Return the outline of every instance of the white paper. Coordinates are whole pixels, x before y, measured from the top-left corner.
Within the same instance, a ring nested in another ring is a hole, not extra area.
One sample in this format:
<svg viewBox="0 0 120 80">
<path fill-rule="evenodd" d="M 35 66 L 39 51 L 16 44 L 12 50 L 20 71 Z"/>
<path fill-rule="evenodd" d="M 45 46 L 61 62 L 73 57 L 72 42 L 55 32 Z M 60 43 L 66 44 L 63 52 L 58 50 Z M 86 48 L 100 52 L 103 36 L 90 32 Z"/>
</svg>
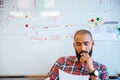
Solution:
<svg viewBox="0 0 120 80">
<path fill-rule="evenodd" d="M 84 75 L 80 75 L 82 76 L 78 75 L 75 75 L 67 73 L 59 69 L 59 80 L 89 80 L 89 75 L 85 75 L 87 76 Z"/>
<path fill-rule="evenodd" d="M 48 77 L 44 80 L 50 80 L 50 78 Z"/>
</svg>

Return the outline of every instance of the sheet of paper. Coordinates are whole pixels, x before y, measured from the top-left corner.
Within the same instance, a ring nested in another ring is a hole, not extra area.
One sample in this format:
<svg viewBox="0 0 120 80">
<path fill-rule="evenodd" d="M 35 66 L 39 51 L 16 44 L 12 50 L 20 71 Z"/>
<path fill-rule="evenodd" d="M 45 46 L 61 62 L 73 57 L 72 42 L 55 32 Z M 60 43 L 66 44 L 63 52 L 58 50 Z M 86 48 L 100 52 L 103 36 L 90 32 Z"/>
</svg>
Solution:
<svg viewBox="0 0 120 80">
<path fill-rule="evenodd" d="M 84 76 L 84 75 L 79 76 L 81 75 L 75 75 L 67 73 L 59 69 L 59 80 L 89 80 L 89 75 Z"/>
<path fill-rule="evenodd" d="M 50 78 L 48 77 L 45 79 L 43 80 L 50 80 Z"/>
</svg>

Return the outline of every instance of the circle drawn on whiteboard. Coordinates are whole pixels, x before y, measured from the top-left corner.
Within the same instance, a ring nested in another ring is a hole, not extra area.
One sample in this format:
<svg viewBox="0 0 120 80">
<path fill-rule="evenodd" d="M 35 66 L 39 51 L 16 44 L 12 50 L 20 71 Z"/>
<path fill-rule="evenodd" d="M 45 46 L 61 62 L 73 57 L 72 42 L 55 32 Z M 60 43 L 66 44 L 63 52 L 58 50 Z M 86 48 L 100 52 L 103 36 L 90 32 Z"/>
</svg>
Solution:
<svg viewBox="0 0 120 80">
<path fill-rule="evenodd" d="M 100 12 L 104 12 L 109 11 L 115 8 L 115 7 L 119 2 L 119 0 L 79 0 L 79 2 L 80 6 L 89 11 Z"/>
</svg>

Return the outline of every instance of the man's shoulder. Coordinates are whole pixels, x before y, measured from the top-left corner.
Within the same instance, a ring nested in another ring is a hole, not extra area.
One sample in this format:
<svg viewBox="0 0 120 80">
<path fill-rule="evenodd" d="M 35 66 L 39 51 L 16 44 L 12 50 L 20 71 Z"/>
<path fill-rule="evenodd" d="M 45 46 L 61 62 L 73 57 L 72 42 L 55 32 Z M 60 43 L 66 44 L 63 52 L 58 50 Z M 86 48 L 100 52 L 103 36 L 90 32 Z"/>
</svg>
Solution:
<svg viewBox="0 0 120 80">
<path fill-rule="evenodd" d="M 76 56 L 61 56 L 63 57 L 59 57 L 58 60 L 59 61 L 66 61 L 67 59 L 67 61 L 71 60 L 69 61 L 74 60 L 76 60 Z"/>
<path fill-rule="evenodd" d="M 107 67 L 103 64 L 95 61 L 93 61 L 94 67 L 99 68 L 105 68 Z"/>
<path fill-rule="evenodd" d="M 96 61 L 94 61 L 92 62 L 96 65 L 105 65 Z"/>
</svg>

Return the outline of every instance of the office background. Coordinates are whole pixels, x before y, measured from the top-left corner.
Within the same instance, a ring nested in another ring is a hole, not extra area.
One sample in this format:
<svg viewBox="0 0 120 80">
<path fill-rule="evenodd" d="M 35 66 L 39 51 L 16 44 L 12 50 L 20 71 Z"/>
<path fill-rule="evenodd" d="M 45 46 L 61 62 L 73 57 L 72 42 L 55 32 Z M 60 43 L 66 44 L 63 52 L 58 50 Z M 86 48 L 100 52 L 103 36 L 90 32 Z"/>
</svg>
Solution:
<svg viewBox="0 0 120 80">
<path fill-rule="evenodd" d="M 73 46 L 73 36 L 75 32 L 76 31 L 80 29 L 86 29 L 91 31 L 93 35 L 95 42 L 95 44 L 93 52 L 93 59 L 99 62 L 105 64 L 108 68 L 110 76 L 111 75 L 115 75 L 120 74 L 120 66 L 119 62 L 120 54 L 119 48 L 120 50 L 120 14 L 119 16 L 120 10 L 120 0 L 23 0 L 25 1 L 19 0 L 0 0 L 0 75 L 46 75 L 50 69 L 51 67 L 58 58 L 58 57 L 63 56 L 75 55 L 74 49 Z"/>
</svg>

